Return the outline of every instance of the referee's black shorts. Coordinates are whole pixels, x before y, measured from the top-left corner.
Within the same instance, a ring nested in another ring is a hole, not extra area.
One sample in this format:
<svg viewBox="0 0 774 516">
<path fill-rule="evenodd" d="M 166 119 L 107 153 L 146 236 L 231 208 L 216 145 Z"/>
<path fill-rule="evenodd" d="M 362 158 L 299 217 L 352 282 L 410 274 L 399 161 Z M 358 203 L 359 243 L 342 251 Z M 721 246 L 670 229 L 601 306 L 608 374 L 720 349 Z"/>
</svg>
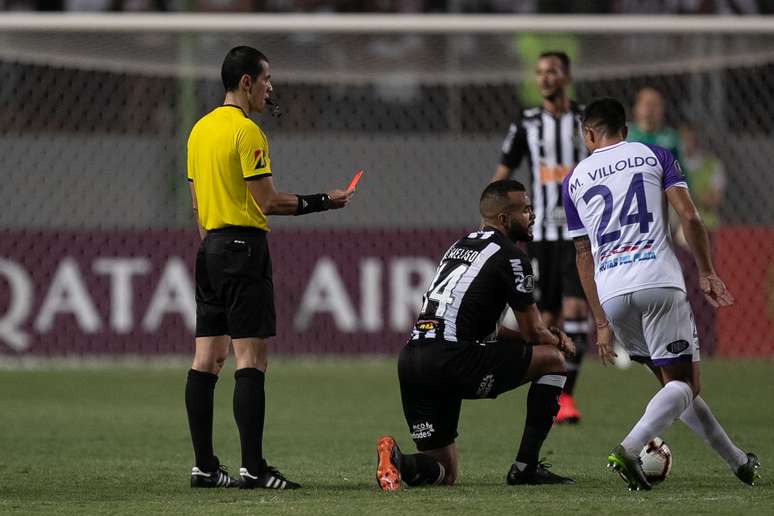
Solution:
<svg viewBox="0 0 774 516">
<path fill-rule="evenodd" d="M 573 297 L 586 299 L 580 281 L 575 260 L 576 254 L 573 241 L 564 241 L 536 241 L 528 243 L 528 251 L 533 261 L 533 270 L 537 272 L 536 291 L 536 303 L 540 311 L 560 313 L 562 309 L 562 299 L 566 297 Z M 538 266 L 534 266 L 536 261 Z"/>
<path fill-rule="evenodd" d="M 265 338 L 277 335 L 271 263 L 266 232 L 257 228 L 241 227 L 228 227 L 208 231 L 198 250 L 195 269 L 196 283 L 196 337 L 229 335 L 233 338 Z"/>
<path fill-rule="evenodd" d="M 457 429 L 462 399 L 494 398 L 521 385 L 532 356 L 532 346 L 513 342 L 497 342 L 484 344 L 465 342 L 453 342 L 437 339 L 410 340 L 401 351 L 398 360 L 398 371 L 403 409 L 413 439 L 419 451 L 441 448 L 454 442 L 458 434 Z"/>
</svg>

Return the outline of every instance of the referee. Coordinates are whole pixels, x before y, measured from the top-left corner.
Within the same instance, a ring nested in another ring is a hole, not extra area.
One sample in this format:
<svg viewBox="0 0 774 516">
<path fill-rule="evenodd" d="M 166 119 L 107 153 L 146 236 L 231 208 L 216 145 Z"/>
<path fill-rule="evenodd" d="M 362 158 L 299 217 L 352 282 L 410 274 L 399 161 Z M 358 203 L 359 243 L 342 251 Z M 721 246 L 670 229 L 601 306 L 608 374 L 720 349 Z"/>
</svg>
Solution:
<svg viewBox="0 0 774 516">
<path fill-rule="evenodd" d="M 555 418 L 556 423 L 577 423 L 581 416 L 574 403 L 572 396 L 588 333 L 588 310 L 575 265 L 575 252 L 572 240 L 565 235 L 566 225 L 561 193 L 562 180 L 587 153 L 583 143 L 580 121 L 581 107 L 569 98 L 567 90 L 570 80 L 570 60 L 565 52 L 551 51 L 540 54 L 535 71 L 538 88 L 543 99 L 542 105 L 523 110 L 517 120 L 512 123 L 502 146 L 502 156 L 492 181 L 507 179 L 527 156 L 531 173 L 531 197 L 535 214 L 534 241 L 527 244 L 536 276 L 537 304 L 547 325 L 561 325 L 576 347 L 576 357 L 567 361 L 567 379 L 560 401 L 560 409 Z"/>
<path fill-rule="evenodd" d="M 346 206 L 352 194 L 342 190 L 310 195 L 296 195 L 276 191 L 273 182 L 268 142 L 264 132 L 246 115 L 253 112 L 262 113 L 271 100 L 272 87 L 269 60 L 255 48 L 240 46 L 229 51 L 222 64 L 221 76 L 225 91 L 225 102 L 199 120 L 192 129 L 188 141 L 187 175 L 202 242 L 196 257 L 196 322 L 195 357 L 187 378 L 185 401 L 195 457 L 191 480 L 191 487 L 225 487 L 291 489 L 300 487 L 265 462 L 262 447 L 265 406 L 264 378 L 267 365 L 267 339 L 276 335 L 272 269 L 267 239 L 267 215 L 302 215 Z M 212 435 L 214 391 L 218 376 L 229 353 L 229 345 L 233 346 L 236 364 L 233 404 L 234 417 L 239 431 L 242 455 L 239 481 L 229 476 L 213 452 Z"/>
</svg>

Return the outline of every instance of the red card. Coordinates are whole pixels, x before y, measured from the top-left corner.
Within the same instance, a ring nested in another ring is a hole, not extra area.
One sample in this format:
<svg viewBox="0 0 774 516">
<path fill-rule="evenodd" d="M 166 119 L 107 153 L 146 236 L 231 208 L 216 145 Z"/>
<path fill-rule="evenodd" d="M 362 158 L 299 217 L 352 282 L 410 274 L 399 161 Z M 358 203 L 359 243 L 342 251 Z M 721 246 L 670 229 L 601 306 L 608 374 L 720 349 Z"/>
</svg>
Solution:
<svg viewBox="0 0 774 516">
<path fill-rule="evenodd" d="M 357 184 L 361 178 L 363 176 L 364 172 L 363 170 L 358 170 L 353 177 L 349 184 L 346 191 L 350 192 L 354 190 Z"/>
</svg>

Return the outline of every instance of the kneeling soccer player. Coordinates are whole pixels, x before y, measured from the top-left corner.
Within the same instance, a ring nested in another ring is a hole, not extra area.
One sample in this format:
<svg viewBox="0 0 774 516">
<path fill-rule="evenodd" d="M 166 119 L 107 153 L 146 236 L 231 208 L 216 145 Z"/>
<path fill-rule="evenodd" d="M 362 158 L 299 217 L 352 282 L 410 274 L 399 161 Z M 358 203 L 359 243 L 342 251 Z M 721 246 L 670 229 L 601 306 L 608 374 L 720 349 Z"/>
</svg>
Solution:
<svg viewBox="0 0 774 516">
<path fill-rule="evenodd" d="M 382 490 L 398 490 L 402 481 L 409 486 L 455 484 L 458 470 L 458 459 L 455 441 L 462 399 L 492 398 L 528 382 L 532 382 L 528 395 L 526 423 L 518 454 L 506 477 L 507 484 L 573 484 L 574 480 L 551 473 L 538 459 L 541 446 L 551 428 L 566 375 L 565 359 L 574 353 L 573 343 L 561 330 L 545 327 L 533 298 L 534 281 L 529 258 L 513 242 L 531 240 L 534 214 L 524 186 L 516 180 L 495 181 L 486 187 L 480 198 L 481 228 L 456 242 L 443 256 L 431 285 L 424 296 L 421 312 L 408 342 L 400 352 L 398 370 L 404 413 L 419 454 L 402 454 L 393 438 L 385 435 L 377 440 L 377 483 Z M 515 311 L 521 334 L 498 328 L 498 322 L 509 306 Z"/>
</svg>

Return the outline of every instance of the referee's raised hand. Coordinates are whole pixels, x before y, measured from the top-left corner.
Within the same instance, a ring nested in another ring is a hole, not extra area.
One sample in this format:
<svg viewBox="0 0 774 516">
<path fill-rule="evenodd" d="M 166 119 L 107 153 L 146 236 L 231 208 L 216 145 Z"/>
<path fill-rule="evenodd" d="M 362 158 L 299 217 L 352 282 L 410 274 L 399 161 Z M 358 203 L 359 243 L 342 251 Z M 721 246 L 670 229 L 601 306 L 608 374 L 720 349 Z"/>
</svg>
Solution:
<svg viewBox="0 0 774 516">
<path fill-rule="evenodd" d="M 349 202 L 355 192 L 339 189 L 338 189 L 327 192 L 328 200 L 328 209 L 339 209 L 345 207 Z"/>
</svg>

